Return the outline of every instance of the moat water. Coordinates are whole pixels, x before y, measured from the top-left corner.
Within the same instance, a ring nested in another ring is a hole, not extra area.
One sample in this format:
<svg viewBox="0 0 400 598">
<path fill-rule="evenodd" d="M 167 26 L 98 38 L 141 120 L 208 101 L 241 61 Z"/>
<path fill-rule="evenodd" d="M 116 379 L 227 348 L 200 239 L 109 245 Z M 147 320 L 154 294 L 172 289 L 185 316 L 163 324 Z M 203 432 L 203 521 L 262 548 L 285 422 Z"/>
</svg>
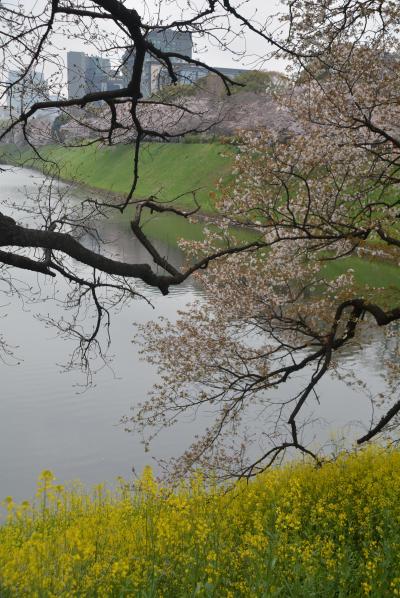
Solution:
<svg viewBox="0 0 400 598">
<path fill-rule="evenodd" d="M 146 453 L 138 437 L 125 431 L 119 420 L 125 415 L 129 415 L 131 407 L 144 400 L 157 378 L 155 367 L 140 360 L 137 346 L 132 342 L 135 322 L 144 323 L 161 316 L 174 319 L 178 311 L 202 291 L 191 281 L 173 290 L 169 296 L 163 297 L 158 292 L 143 288 L 151 300 L 152 306 L 141 300 L 132 300 L 112 316 L 111 335 L 112 370 L 105 367 L 95 374 L 93 385 L 84 390 L 84 376 L 78 370 L 64 371 L 63 367 L 76 343 L 59 337 L 53 328 L 45 325 L 41 318 L 49 316 L 57 318 L 62 313 L 63 285 L 59 285 L 55 296 L 52 284 L 36 274 L 18 271 L 16 275 L 20 290 L 26 288 L 26 300 L 12 293 L 6 281 L 0 287 L 1 334 L 11 347 L 14 357 L 4 357 L 0 364 L 1 385 L 0 410 L 0 500 L 9 494 L 19 500 L 33 495 L 38 474 L 44 469 L 51 469 L 61 481 L 79 479 L 88 484 L 115 480 L 116 476 L 132 477 L 132 468 L 139 473 L 147 463 L 158 469 L 152 457 L 165 458 L 178 455 L 188 446 L 201 425 L 198 420 L 191 418 L 162 433 L 152 446 L 150 453 Z M 362 390 L 356 391 L 334 378 L 327 377 L 320 386 L 323 399 L 320 408 L 325 436 L 339 430 L 350 421 L 361 420 L 367 426 L 371 413 L 371 405 Z M 362 348 L 354 345 L 346 349 L 342 356 L 347 368 L 365 381 L 372 393 L 380 390 L 391 348 L 383 350 L 379 335 L 368 339 Z M 16 206 L 29 205 L 42 181 L 42 175 L 29 170 L 5 167 L 0 174 L 1 200 Z M 102 234 L 108 251 L 131 261 L 150 261 L 141 246 L 133 240 L 126 223 L 111 221 Z M 176 246 L 159 243 L 159 250 L 177 263 L 183 258 Z M 42 299 L 37 302 L 30 303 L 28 287 Z M 21 213 L 16 218 L 29 222 L 30 215 Z"/>
</svg>

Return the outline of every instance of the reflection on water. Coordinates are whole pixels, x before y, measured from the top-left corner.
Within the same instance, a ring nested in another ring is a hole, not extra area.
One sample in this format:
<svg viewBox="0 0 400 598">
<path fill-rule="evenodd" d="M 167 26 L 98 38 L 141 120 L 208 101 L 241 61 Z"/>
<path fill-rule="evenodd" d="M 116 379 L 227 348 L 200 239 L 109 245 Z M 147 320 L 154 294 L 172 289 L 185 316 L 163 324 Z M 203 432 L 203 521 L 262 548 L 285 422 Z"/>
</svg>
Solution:
<svg viewBox="0 0 400 598">
<path fill-rule="evenodd" d="M 154 367 L 139 361 L 137 347 L 131 342 L 134 335 L 134 322 L 147 322 L 160 314 L 173 319 L 178 311 L 200 291 L 190 281 L 172 290 L 170 296 L 164 297 L 156 290 L 148 289 L 153 307 L 141 300 L 134 300 L 113 316 L 111 349 L 114 355 L 113 370 L 106 368 L 96 374 L 94 387 L 82 392 L 83 377 L 78 371 L 64 372 L 60 364 L 64 364 L 75 346 L 72 341 L 60 339 L 52 328 L 46 328 L 34 315 L 48 316 L 62 313 L 56 301 L 63 298 L 54 294 L 52 282 L 27 271 L 16 275 L 45 298 L 40 304 L 21 304 L 20 298 L 7 295 L 0 296 L 2 319 L 1 333 L 14 348 L 20 363 L 9 365 L 0 362 L 1 379 L 0 424 L 0 497 L 11 494 L 18 498 L 31 495 L 38 475 L 43 468 L 52 469 L 60 479 L 79 478 L 89 483 L 115 479 L 117 475 L 130 476 L 133 465 L 139 472 L 146 463 L 151 463 L 151 456 L 145 454 L 139 439 L 124 432 L 119 423 L 120 418 L 129 412 L 131 406 L 145 398 L 155 379 Z M 121 223 L 101 231 L 108 252 L 127 260 L 150 261 L 141 245 L 133 239 L 126 226 Z M 8 170 L 0 175 L 2 198 L 14 202 L 24 201 L 26 191 L 30 191 L 42 180 L 38 174 L 25 170 Z M 176 454 L 190 439 L 197 427 L 195 423 L 187 423 L 182 427 L 178 443 L 175 435 L 164 434 L 155 445 L 155 452 L 164 455 Z M 177 263 L 182 259 L 178 250 L 159 245 L 158 249 Z"/>
<path fill-rule="evenodd" d="M 8 292 L 1 297 L 2 333 L 15 350 L 19 363 L 0 363 L 1 380 L 0 421 L 0 497 L 10 494 L 19 499 L 32 495 L 36 478 L 43 468 L 54 470 L 60 480 L 79 478 L 89 484 L 121 476 L 130 477 L 132 466 L 139 472 L 151 459 L 151 455 L 145 453 L 139 439 L 133 434 L 125 433 L 119 423 L 120 418 L 129 412 L 131 406 L 144 400 L 156 379 L 155 368 L 139 360 L 138 349 L 132 342 L 135 322 L 144 323 L 161 315 L 174 320 L 178 312 L 201 291 L 190 281 L 172 290 L 169 296 L 163 297 L 155 290 L 145 289 L 154 307 L 141 300 L 133 300 L 113 316 L 112 331 L 113 372 L 106 367 L 97 373 L 94 386 L 83 392 L 80 386 L 83 377 L 76 371 L 64 372 L 61 365 L 75 346 L 71 341 L 59 338 L 53 328 L 46 328 L 34 315 L 56 315 L 61 313 L 57 300 L 62 299 L 63 285 L 55 295 L 52 283 L 31 273 L 18 273 L 19 278 L 42 294 L 43 300 L 36 304 L 24 303 Z M 357 392 L 336 379 L 327 377 L 321 384 L 321 412 L 330 430 L 336 430 L 352 420 L 368 421 L 370 406 L 363 391 Z M 346 366 L 366 381 L 372 394 L 381 390 L 382 360 L 388 359 L 388 353 L 380 355 L 383 346 L 374 339 L 370 339 L 363 348 L 347 347 L 344 353 Z M 144 249 L 129 233 L 128 224 L 111 222 L 101 233 L 107 252 L 128 261 L 150 261 Z M 181 454 L 201 425 L 198 420 L 183 421 L 177 429 L 164 431 L 153 445 L 152 454 L 163 457 Z M 23 189 L 32 190 L 42 178 L 31 171 L 6 169 L 0 176 L 2 198 L 19 204 L 25 198 Z M 158 250 L 177 264 L 182 258 L 178 249 L 159 243 Z M 285 391 L 289 394 L 299 382 L 295 379 Z"/>
</svg>

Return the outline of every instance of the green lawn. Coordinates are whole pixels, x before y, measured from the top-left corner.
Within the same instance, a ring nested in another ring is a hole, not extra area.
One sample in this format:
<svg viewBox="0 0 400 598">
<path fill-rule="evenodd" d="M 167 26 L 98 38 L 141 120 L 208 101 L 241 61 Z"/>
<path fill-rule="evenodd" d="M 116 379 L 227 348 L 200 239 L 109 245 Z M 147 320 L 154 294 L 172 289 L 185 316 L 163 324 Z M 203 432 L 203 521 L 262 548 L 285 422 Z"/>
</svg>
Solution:
<svg viewBox="0 0 400 598">
<path fill-rule="evenodd" d="M 214 211 L 209 192 L 215 192 L 218 179 L 229 179 L 232 160 L 226 155 L 231 151 L 228 146 L 218 144 L 160 143 L 144 143 L 141 150 L 139 168 L 139 182 L 135 195 L 140 198 L 155 195 L 162 200 L 172 200 L 185 193 L 189 194 L 178 199 L 179 206 L 193 207 L 192 190 L 198 190 L 196 195 L 203 211 Z M 133 177 L 133 148 L 129 145 L 120 145 L 109 147 L 93 145 L 88 147 L 68 148 L 61 146 L 49 146 L 39 149 L 44 158 L 56 162 L 59 168 L 59 173 L 62 178 L 79 182 L 89 186 L 125 195 L 130 189 Z M 9 155 L 12 160 L 25 165 L 47 170 L 52 167 L 50 162 L 46 166 L 33 156 L 30 150 L 19 153 L 11 148 Z"/>
<path fill-rule="evenodd" d="M 233 148 L 221 144 L 159 143 L 143 143 L 139 166 L 140 178 L 136 193 L 137 198 L 156 195 L 161 199 L 171 200 L 186 192 L 190 193 L 177 200 L 182 207 L 191 208 L 193 203 L 190 191 L 196 189 L 202 212 L 211 212 L 215 210 L 209 193 L 215 191 L 218 179 L 229 180 L 233 160 L 228 157 Z M 42 156 L 58 164 L 62 178 L 79 182 L 91 187 L 122 194 L 129 192 L 132 180 L 133 150 L 131 146 L 123 145 L 108 147 L 94 145 L 89 147 L 67 148 L 60 146 L 48 146 L 40 149 Z M 398 304 L 400 293 L 400 275 L 397 265 L 383 260 L 369 260 L 365 258 L 352 257 L 326 263 L 324 274 L 333 279 L 350 268 L 354 268 L 356 284 L 361 295 L 366 296 L 374 289 L 380 288 L 379 297 L 388 305 Z M 154 215 L 148 215 L 145 229 L 150 238 L 162 240 L 170 246 L 176 246 L 179 238 L 199 240 L 203 237 L 203 223 L 193 224 L 173 215 Z M 13 162 L 44 169 L 43 163 L 34 158 L 31 151 L 18 152 L 15 147 L 3 147 L 3 156 Z M 251 231 L 236 229 L 236 236 L 241 243 L 250 240 L 255 235 Z M 131 217 L 130 212 L 122 217 Z"/>
<path fill-rule="evenodd" d="M 396 263 L 380 259 L 370 259 L 352 256 L 333 261 L 327 262 L 323 270 L 324 275 L 331 279 L 335 278 L 349 269 L 353 269 L 356 288 L 360 295 L 375 302 L 378 302 L 385 307 L 392 308 L 400 303 L 400 271 Z"/>
</svg>

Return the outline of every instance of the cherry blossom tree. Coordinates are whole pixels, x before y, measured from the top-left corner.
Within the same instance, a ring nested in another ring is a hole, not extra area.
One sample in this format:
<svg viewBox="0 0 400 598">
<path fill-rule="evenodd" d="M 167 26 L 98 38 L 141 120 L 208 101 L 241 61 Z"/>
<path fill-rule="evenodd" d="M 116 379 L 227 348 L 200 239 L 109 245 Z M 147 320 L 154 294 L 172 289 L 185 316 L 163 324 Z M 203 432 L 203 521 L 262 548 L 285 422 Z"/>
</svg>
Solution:
<svg viewBox="0 0 400 598">
<path fill-rule="evenodd" d="M 340 362 L 341 350 L 355 339 L 363 343 L 363 326 L 380 326 L 393 335 L 400 311 L 394 297 L 359 286 L 352 272 L 346 269 L 335 277 L 326 275 L 326 265 L 352 255 L 379 257 L 382 253 L 396 260 L 400 241 L 398 234 L 399 100 L 399 42 L 400 8 L 394 0 L 289 0 L 282 4 L 281 22 L 258 19 L 250 3 L 229 0 L 185 1 L 171 18 L 169 1 L 161 2 L 157 11 L 143 3 L 114 0 L 53 0 L 35 4 L 33 11 L 3 3 L 0 7 L 2 68 L 14 66 L 20 74 L 14 81 L 0 84 L 3 97 L 43 68 L 51 68 L 52 86 L 59 96 L 36 102 L 12 117 L 0 137 L 1 141 L 18 128 L 39 159 L 42 155 L 33 138 L 30 126 L 37 112 L 58 108 L 70 118 L 87 123 L 100 102 L 108 116 L 93 126 L 97 135 L 87 143 L 129 141 L 132 145 L 132 187 L 122 202 L 91 201 L 73 209 L 58 195 L 46 190 L 38 199 L 35 226 L 26 227 L 5 212 L 0 215 L 2 277 L 9 285 L 16 270 L 30 270 L 51 278 L 63 277 L 71 286 L 70 302 L 76 306 L 90 299 L 99 314 L 93 332 L 81 333 L 73 323 L 62 332 L 78 333 L 83 364 L 102 324 L 109 324 L 109 306 L 138 295 L 137 281 L 156 288 L 163 294 L 194 274 L 204 286 L 206 298 L 180 315 L 177 325 L 162 321 L 141 332 L 145 358 L 161 364 L 162 383 L 134 416 L 133 424 L 147 430 L 173 424 L 183 414 L 205 408 L 213 411 L 214 422 L 175 466 L 183 474 L 196 463 L 212 462 L 225 475 L 254 475 L 290 448 L 297 449 L 319 462 L 320 456 L 306 439 L 307 406 L 321 379 Z M 227 49 L 251 32 L 265 45 L 264 60 L 274 53 L 290 61 L 291 87 L 284 88 L 280 102 L 296 125 L 285 132 L 265 131 L 243 136 L 237 143 L 237 160 L 232 184 L 221 190 L 217 222 L 201 243 L 186 244 L 187 264 L 182 270 L 161 255 L 143 231 L 141 222 L 146 211 L 173 212 L 186 219 L 193 216 L 198 206 L 187 212 L 153 198 L 136 198 L 140 148 L 144 139 L 170 140 L 176 134 L 164 126 L 173 113 L 180 137 L 182 116 L 188 110 L 184 102 L 142 98 L 141 85 L 146 52 L 160 61 L 174 84 L 178 79 L 173 60 L 204 68 L 220 77 L 228 94 L 234 82 L 202 61 L 174 52 L 163 52 L 150 42 L 149 32 L 157 29 L 187 31 Z M 87 44 L 99 52 L 120 54 L 122 49 L 134 58 L 126 87 L 86 93 L 79 97 L 65 99 L 59 45 L 66 36 Z M 114 210 L 122 212 L 134 208 L 130 229 L 153 259 L 155 267 L 142 263 L 125 263 L 89 248 L 80 241 L 82 230 L 95 235 L 93 220 L 108 218 Z M 241 440 L 241 422 L 249 415 L 254 417 L 254 405 L 261 405 L 256 418 L 266 444 L 260 455 L 246 454 L 251 439 Z M 394 425 L 400 404 L 390 392 L 386 411 L 358 440 L 362 444 Z M 231 228 L 239 226 L 250 230 L 248 241 L 239 245 Z M 298 389 L 294 393 L 283 389 L 295 378 Z M 394 389 L 398 376 L 394 367 L 389 380 Z M 162 117 L 148 119 L 149 108 Z"/>
<path fill-rule="evenodd" d="M 223 476 L 253 476 L 289 451 L 297 450 L 321 464 L 323 455 L 313 439 L 311 410 L 317 405 L 319 383 L 328 372 L 342 377 L 341 356 L 347 345 L 366 342 L 366 330 L 382 327 L 387 337 L 395 337 L 400 316 L 398 286 L 391 293 L 360 283 L 345 259 L 352 255 L 367 260 L 399 261 L 400 73 L 400 5 L 386 0 L 343 2 L 334 0 L 321 2 L 288 2 L 289 11 L 284 17 L 290 31 L 285 52 L 291 54 L 292 89 L 280 99 L 298 125 L 298 131 L 283 136 L 269 130 L 239 138 L 233 181 L 223 192 L 218 208 L 221 219 L 219 231 L 211 229 L 203 242 L 183 244 L 190 257 L 198 260 L 224 247 L 229 253 L 196 275 L 205 289 L 205 297 L 181 312 L 177 322 L 160 321 L 138 334 L 145 358 L 159 365 L 162 381 L 130 421 L 143 432 L 149 442 L 160 428 L 174 424 L 181 416 L 201 412 L 212 413 L 211 425 L 172 466 L 173 475 L 183 475 L 195 465 L 211 466 Z M 379 395 L 381 407 L 357 438 L 359 446 L 388 432 L 395 440 L 400 404 L 397 396 L 399 373 L 395 360 L 387 369 L 386 392 Z M 234 252 L 235 240 L 231 230 L 243 225 L 253 232 L 247 249 Z M 328 270 L 333 261 L 336 266 L 334 275 Z M 367 388 L 355 373 L 355 381 Z"/>
<path fill-rule="evenodd" d="M 229 1 L 177 2 L 173 8 L 168 0 L 152 3 L 117 0 L 86 0 L 79 2 L 68 0 L 43 0 L 35 3 L 0 3 L 0 63 L 1 75 L 0 96 L 3 103 L 13 97 L 33 96 L 40 88 L 40 98 L 32 102 L 20 102 L 20 111 L 9 110 L 7 122 L 1 126 L 0 142 L 7 142 L 17 135 L 52 176 L 47 190 L 42 189 L 32 209 L 30 226 L 22 225 L 15 213 L 17 207 L 26 211 L 26 206 L 13 206 L 14 212 L 4 203 L 0 215 L 0 261 L 5 292 L 11 287 L 17 270 L 29 270 L 46 277 L 63 278 L 70 286 L 68 305 L 79 309 L 88 301 L 97 311 L 97 319 L 93 330 L 82 331 L 75 323 L 77 317 L 72 317 L 69 325 L 58 322 L 62 333 L 77 334 L 82 366 L 89 366 L 88 353 L 95 346 L 99 328 L 109 326 L 109 308 L 131 298 L 140 297 L 143 284 L 167 294 L 171 286 L 180 284 L 194 272 L 226 252 L 221 249 L 182 270 L 162 256 L 142 229 L 143 217 L 150 212 L 171 213 L 187 218 L 199 210 L 192 188 L 187 191 L 194 195 L 193 208 L 186 212 L 177 208 L 171 197 L 162 202 L 156 198 L 138 198 L 136 192 L 139 176 L 139 157 L 143 140 L 168 142 L 187 133 L 206 131 L 210 124 L 199 109 L 196 114 L 182 102 L 160 97 L 143 97 L 142 90 L 145 57 L 151 55 L 166 71 L 172 84 L 178 83 L 179 65 L 198 67 L 219 77 L 229 95 L 234 82 L 207 63 L 182 53 L 159 49 L 151 40 L 151 32 L 183 32 L 197 37 L 202 46 L 213 43 L 226 50 L 235 41 L 240 42 L 235 51 L 238 55 L 244 53 L 246 18 Z M 87 131 L 86 140 L 78 145 L 129 143 L 132 148 L 132 182 L 130 190 L 122 199 L 109 201 L 100 196 L 72 208 L 69 201 L 57 187 L 58 165 L 46 159 L 41 147 L 44 141 L 61 142 L 59 129 L 65 119 Z M 109 90 L 84 91 L 66 98 L 64 57 L 68 44 L 110 59 L 115 73 L 122 70 L 127 74 L 125 86 Z M 132 209 L 131 228 L 132 236 L 140 241 L 154 263 L 126 263 L 96 250 L 81 241 L 84 232 L 96 239 L 98 228 L 116 212 L 122 213 Z M 59 117 L 53 129 L 45 130 L 38 125 L 38 115 L 58 109 Z M 266 23 L 254 24 L 270 40 L 270 48 L 277 50 L 276 41 L 266 33 Z M 43 86 L 43 72 L 48 80 Z"/>
</svg>

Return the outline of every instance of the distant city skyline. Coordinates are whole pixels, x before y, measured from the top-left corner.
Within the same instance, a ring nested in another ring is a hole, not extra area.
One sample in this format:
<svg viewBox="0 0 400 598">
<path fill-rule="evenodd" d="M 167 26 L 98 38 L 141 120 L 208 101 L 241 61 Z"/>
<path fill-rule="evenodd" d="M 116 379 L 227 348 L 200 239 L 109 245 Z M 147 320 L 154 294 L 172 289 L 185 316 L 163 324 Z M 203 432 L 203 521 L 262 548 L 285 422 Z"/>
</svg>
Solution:
<svg viewBox="0 0 400 598">
<path fill-rule="evenodd" d="M 105 56 L 89 56 L 83 52 L 71 51 L 67 53 L 67 77 L 68 99 L 79 98 L 88 93 L 100 91 L 107 91 L 128 86 L 131 77 L 135 58 L 135 49 L 127 49 L 120 58 L 121 66 L 120 72 L 116 75 L 111 67 L 110 59 Z M 191 58 L 193 53 L 193 41 L 191 32 L 182 32 L 175 29 L 155 30 L 149 33 L 149 41 L 156 47 L 164 52 L 176 53 Z M 145 98 L 155 93 L 167 85 L 171 84 L 171 78 L 166 67 L 154 56 L 147 51 L 144 62 L 141 83 L 141 92 Z M 184 84 L 192 84 L 208 74 L 208 70 L 201 66 L 189 63 L 180 58 L 172 57 L 171 61 L 179 83 Z M 213 66 L 229 77 L 235 77 L 246 69 L 235 69 Z"/>
<path fill-rule="evenodd" d="M 149 40 L 154 46 L 163 51 L 180 54 L 192 58 L 193 54 L 193 37 L 191 32 L 184 32 L 173 29 L 166 30 L 155 30 L 149 33 Z M 149 53 L 146 53 L 143 69 L 141 88 L 144 98 L 149 96 L 172 82 L 170 76 L 166 67 L 155 57 Z M 208 74 L 209 71 L 205 68 L 191 63 L 179 58 L 172 57 L 171 62 L 180 84 L 192 84 Z M 124 53 L 122 70 L 124 77 L 124 86 L 128 84 L 131 76 L 135 55 L 134 50 L 128 50 Z M 219 69 L 221 73 L 231 77 L 235 77 L 246 69 L 235 69 L 216 66 L 214 63 L 211 67 Z"/>
<path fill-rule="evenodd" d="M 219 38 L 203 40 L 199 35 L 194 34 L 193 40 L 194 44 L 193 56 L 209 64 L 217 64 L 222 67 L 233 68 L 258 68 L 260 64 L 260 58 L 272 49 L 264 39 L 255 33 L 248 31 L 245 36 L 244 40 L 240 41 L 232 35 L 229 41 L 229 51 L 218 48 Z M 182 10 L 187 11 L 187 0 L 177 0 L 173 3 L 161 3 L 161 9 L 159 0 L 149 0 L 145 3 L 139 3 L 135 0 L 127 0 L 126 6 L 143 12 L 144 22 L 152 21 L 152 25 L 165 24 L 179 18 Z M 252 0 L 241 8 L 243 13 L 247 18 L 255 18 L 259 23 L 263 23 L 283 8 L 280 0 Z M 64 35 L 59 35 L 59 48 L 62 52 L 75 51 L 82 51 L 89 54 L 94 53 L 94 48 L 90 51 L 84 40 L 69 38 Z M 274 57 L 263 67 L 272 70 L 284 71 L 287 63 L 283 59 Z M 23 0 L 24 7 L 28 10 L 40 11 L 48 0 Z M 268 30 L 273 32 L 281 27 L 277 19 L 272 19 Z M 7 4 L 17 6 L 17 0 L 11 0 Z M 102 27 L 110 29 L 107 24 L 102 23 Z M 241 51 L 244 55 L 240 56 Z"/>
<path fill-rule="evenodd" d="M 212 66 L 224 69 L 235 69 L 227 74 L 255 68 L 284 71 L 286 64 L 284 60 L 276 58 L 263 62 L 262 57 L 272 49 L 265 40 L 249 31 L 241 40 L 232 35 L 230 40 L 226 40 L 229 50 L 223 50 L 218 47 L 219 40 L 217 35 L 213 38 L 204 38 L 194 33 L 193 38 L 192 56 Z M 55 60 L 51 60 L 41 65 L 52 91 L 56 94 L 69 95 L 67 79 L 67 52 L 82 52 L 87 56 L 95 55 L 100 58 L 105 56 L 104 51 L 108 45 L 106 37 L 99 39 L 103 42 L 99 46 L 96 42 L 92 44 L 78 35 L 72 22 L 69 35 L 55 29 L 56 33 L 54 51 Z M 173 5 L 163 3 L 164 13 L 157 10 L 158 2 L 154 0 L 148 0 L 144 22 L 161 22 L 165 24 L 180 16 L 179 7 L 186 10 L 186 0 L 177 0 Z M 263 22 L 278 10 L 279 1 L 275 0 L 251 0 L 248 5 L 243 7 L 244 13 L 248 18 L 252 14 L 259 22 Z M 24 9 L 39 12 L 48 0 L 23 0 Z M 165 69 L 154 68 L 149 81 L 160 80 L 165 80 L 166 74 Z M 15 56 L 15 64 L 9 64 L 9 70 L 15 70 L 23 65 L 23 56 Z M 187 68 L 187 72 L 182 74 L 182 79 L 186 77 L 191 79 L 200 74 L 199 70 Z M 114 70 L 117 64 L 117 51 L 114 47 L 108 58 Z M 279 22 L 272 20 L 269 27 L 270 32 L 279 27 Z M 140 8 L 134 0 L 127 0 L 126 5 L 130 7 Z M 100 26 L 111 33 L 111 25 L 102 22 Z M 16 0 L 11 0 L 8 5 L 16 4 Z M 149 80 L 148 73 L 143 75 Z M 92 85 L 96 88 L 97 82 Z"/>
</svg>

